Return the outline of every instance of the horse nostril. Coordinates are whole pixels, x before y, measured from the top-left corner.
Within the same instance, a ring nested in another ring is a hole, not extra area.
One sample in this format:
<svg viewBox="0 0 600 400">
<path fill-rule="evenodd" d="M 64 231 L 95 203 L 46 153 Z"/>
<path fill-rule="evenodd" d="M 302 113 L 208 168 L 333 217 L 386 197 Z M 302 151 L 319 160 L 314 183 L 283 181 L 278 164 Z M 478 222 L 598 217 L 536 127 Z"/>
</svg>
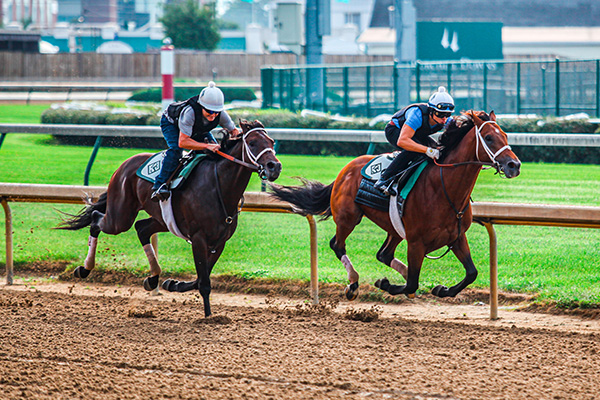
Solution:
<svg viewBox="0 0 600 400">
<path fill-rule="evenodd" d="M 275 172 L 279 172 L 281 169 L 281 164 L 277 162 L 269 161 L 266 165 L 267 170 Z"/>
</svg>

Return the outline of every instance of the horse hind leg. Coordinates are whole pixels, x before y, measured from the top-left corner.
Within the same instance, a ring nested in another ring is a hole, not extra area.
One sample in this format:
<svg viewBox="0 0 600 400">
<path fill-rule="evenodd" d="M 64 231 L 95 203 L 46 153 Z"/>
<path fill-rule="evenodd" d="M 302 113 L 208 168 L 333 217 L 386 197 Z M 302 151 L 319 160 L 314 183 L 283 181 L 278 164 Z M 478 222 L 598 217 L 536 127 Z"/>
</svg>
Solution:
<svg viewBox="0 0 600 400">
<path fill-rule="evenodd" d="M 185 292 L 193 290 L 198 290 L 199 281 L 198 280 L 186 282 L 184 281 L 180 281 L 172 279 L 166 279 L 162 284 L 162 288 L 167 291 L 172 292 Z"/>
<path fill-rule="evenodd" d="M 388 235 L 386 240 L 378 251 L 376 256 L 379 261 L 397 271 L 406 281 L 408 274 L 408 267 L 398 259 L 394 257 L 395 250 L 402 239 L 392 235 Z"/>
<path fill-rule="evenodd" d="M 148 260 L 150 268 L 150 276 L 145 278 L 143 282 L 144 290 L 151 291 L 155 290 L 158 286 L 161 269 L 154 248 L 151 243 L 151 236 L 156 233 L 161 231 L 165 231 L 164 227 L 159 222 L 152 218 L 141 220 L 135 223 L 135 227 L 137 234 Z"/>
<path fill-rule="evenodd" d="M 344 266 L 346 270 L 348 275 L 348 279 L 350 283 L 345 287 L 344 292 L 345 297 L 349 300 L 352 301 L 356 299 L 359 293 L 359 275 L 357 271 L 353 267 L 352 263 L 346 253 L 345 243 L 337 241 L 337 235 L 332 238 L 330 242 L 330 246 Z"/>
<path fill-rule="evenodd" d="M 88 239 L 88 253 L 84 262 L 84 265 L 77 267 L 74 271 L 74 276 L 77 278 L 84 279 L 88 277 L 90 273 L 95 267 L 95 259 L 97 248 L 98 238 L 101 231 L 99 226 L 99 222 L 105 215 L 99 211 L 96 210 L 92 212 L 92 221 L 90 225 L 90 235 Z"/>
<path fill-rule="evenodd" d="M 382 263 L 397 271 L 406 281 L 408 278 L 408 266 L 398 259 L 394 257 L 395 250 L 402 239 L 396 236 L 387 234 L 389 235 L 379 250 L 376 257 Z M 387 278 L 382 278 L 375 282 L 376 287 L 380 288 L 382 284 L 386 287 L 386 284 L 381 282 L 387 281 Z M 416 296 L 412 293 L 406 296 L 413 299 Z"/>
<path fill-rule="evenodd" d="M 419 285 L 419 276 L 425 254 L 423 246 L 409 243 L 408 246 L 408 266 L 405 278 L 407 283 L 404 285 L 397 285 L 391 284 L 387 278 L 380 279 L 375 284 L 375 286 L 387 292 L 392 295 L 403 294 L 407 295 L 409 297 L 415 293 Z"/>
</svg>

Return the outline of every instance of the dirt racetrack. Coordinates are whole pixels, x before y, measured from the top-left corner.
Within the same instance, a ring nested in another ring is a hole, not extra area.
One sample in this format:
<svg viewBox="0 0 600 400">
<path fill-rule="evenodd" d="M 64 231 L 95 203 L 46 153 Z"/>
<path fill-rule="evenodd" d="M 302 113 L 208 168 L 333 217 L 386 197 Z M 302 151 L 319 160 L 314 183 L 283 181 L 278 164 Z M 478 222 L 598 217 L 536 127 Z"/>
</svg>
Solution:
<svg viewBox="0 0 600 400">
<path fill-rule="evenodd" d="M 488 306 L 434 303 L 419 298 L 394 305 L 351 304 L 347 302 L 312 307 L 303 302 L 265 296 L 216 293 L 212 295 L 214 317 L 203 319 L 201 299 L 194 293 L 151 296 L 138 286 L 108 286 L 97 284 L 29 280 L 0 286 L 0 399 L 422 399 L 598 399 L 600 395 L 600 320 L 519 312 L 502 308 L 499 321 L 490 321 Z"/>
</svg>

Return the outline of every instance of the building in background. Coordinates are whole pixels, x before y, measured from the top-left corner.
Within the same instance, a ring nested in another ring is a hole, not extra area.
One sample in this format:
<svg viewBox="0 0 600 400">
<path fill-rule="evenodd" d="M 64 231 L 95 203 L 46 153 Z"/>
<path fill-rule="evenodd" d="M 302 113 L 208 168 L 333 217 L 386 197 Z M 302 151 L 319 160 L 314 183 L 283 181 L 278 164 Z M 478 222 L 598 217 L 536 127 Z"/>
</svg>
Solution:
<svg viewBox="0 0 600 400">
<path fill-rule="evenodd" d="M 417 59 L 465 59 L 505 57 L 554 56 L 569 58 L 600 58 L 600 32 L 596 22 L 600 19 L 600 0 L 531 0 L 527 2 L 520 0 L 412 0 L 417 20 L 416 35 Z M 1 19 L 5 30 L 37 33 L 60 51 L 96 51 L 103 48 L 124 49 L 131 48 L 134 52 L 157 51 L 163 38 L 159 21 L 165 4 L 184 0 L 0 0 Z M 332 55 L 372 54 L 391 56 L 395 54 L 394 0 L 331 0 L 330 15 L 331 34 L 323 36 L 322 53 Z M 303 16 L 306 0 L 196 0 L 201 5 L 214 6 L 223 20 L 227 22 L 218 51 L 240 51 L 253 54 L 288 51 L 303 55 L 304 18 L 300 18 L 300 40 L 294 40 L 294 51 L 289 48 L 290 37 L 279 39 L 281 20 L 277 20 L 279 4 L 296 3 Z M 111 41 L 121 41 L 128 46 L 103 45 Z"/>
</svg>

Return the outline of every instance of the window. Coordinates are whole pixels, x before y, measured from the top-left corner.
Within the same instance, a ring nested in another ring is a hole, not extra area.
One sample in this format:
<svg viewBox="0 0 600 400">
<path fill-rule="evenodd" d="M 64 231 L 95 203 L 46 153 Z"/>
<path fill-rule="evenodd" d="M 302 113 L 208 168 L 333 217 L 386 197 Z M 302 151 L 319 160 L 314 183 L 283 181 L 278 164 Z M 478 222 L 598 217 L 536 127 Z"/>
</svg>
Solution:
<svg viewBox="0 0 600 400">
<path fill-rule="evenodd" d="M 361 26 L 360 21 L 361 17 L 360 13 L 345 13 L 345 24 L 352 24 L 356 25 L 360 30 Z"/>
</svg>

